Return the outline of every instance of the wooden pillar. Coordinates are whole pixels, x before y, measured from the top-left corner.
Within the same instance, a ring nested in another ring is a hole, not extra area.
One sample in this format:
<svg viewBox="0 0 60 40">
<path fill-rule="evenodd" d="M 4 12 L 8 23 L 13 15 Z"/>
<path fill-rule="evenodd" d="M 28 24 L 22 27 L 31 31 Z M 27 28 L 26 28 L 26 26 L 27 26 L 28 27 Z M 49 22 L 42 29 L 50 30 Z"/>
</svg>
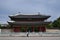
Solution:
<svg viewBox="0 0 60 40">
<path fill-rule="evenodd" d="M 20 32 L 20 27 L 18 26 L 16 28 L 15 26 L 13 30 L 15 31 L 13 32 Z"/>
<path fill-rule="evenodd" d="M 27 27 L 25 27 L 25 32 L 27 32 Z"/>
<path fill-rule="evenodd" d="M 20 31 L 21 33 L 21 27 L 19 27 Z"/>
<path fill-rule="evenodd" d="M 41 26 L 42 28 L 41 24 L 39 27 L 38 25 L 39 32 L 41 32 L 42 31 Z"/>
<path fill-rule="evenodd" d="M 46 31 L 46 29 L 44 25 L 41 27 L 41 31 L 44 32 Z"/>
<path fill-rule="evenodd" d="M 38 26 L 38 30 L 40 33 L 40 26 Z"/>
<path fill-rule="evenodd" d="M 34 26 L 32 24 L 32 32 L 34 32 Z"/>
<path fill-rule="evenodd" d="M 46 32 L 46 27 L 44 25 L 44 32 Z"/>
</svg>

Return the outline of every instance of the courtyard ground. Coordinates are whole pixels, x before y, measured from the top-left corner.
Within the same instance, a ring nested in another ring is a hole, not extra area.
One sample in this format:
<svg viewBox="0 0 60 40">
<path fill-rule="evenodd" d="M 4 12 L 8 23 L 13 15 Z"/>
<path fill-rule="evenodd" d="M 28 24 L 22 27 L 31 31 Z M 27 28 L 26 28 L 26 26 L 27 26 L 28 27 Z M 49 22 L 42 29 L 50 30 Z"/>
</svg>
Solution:
<svg viewBox="0 0 60 40">
<path fill-rule="evenodd" d="M 25 36 L 26 37 L 28 33 L 29 35 L 27 36 L 32 37 L 30 36 L 34 37 L 33 36 L 37 37 L 35 36 L 42 37 L 60 37 L 60 30 L 54 29 L 47 29 L 47 31 L 45 32 L 30 32 L 32 33 L 25 32 L 21 32 L 15 33 L 17 32 L 9 33 L 11 32 L 7 33 L 3 32 L 4 33 L 0 33 L 0 38 L 1 36 L 5 36 L 14 37 L 12 36 L 16 37 L 20 36 L 18 37 Z"/>
<path fill-rule="evenodd" d="M 0 40 L 60 40 L 60 30 L 56 30 L 55 28 L 55 30 L 51 29 L 48 29 L 47 32 L 43 33 L 41 32 L 37 33 L 33 32 L 34 33 L 29 33 L 29 37 L 28 38 L 26 34 L 28 33 L 12 33 L 14 34 L 9 33 L 5 34 L 5 33 L 2 34 L 1 32 L 0 36 Z"/>
<path fill-rule="evenodd" d="M 60 40 L 60 37 L 0 37 L 0 40 Z"/>
</svg>

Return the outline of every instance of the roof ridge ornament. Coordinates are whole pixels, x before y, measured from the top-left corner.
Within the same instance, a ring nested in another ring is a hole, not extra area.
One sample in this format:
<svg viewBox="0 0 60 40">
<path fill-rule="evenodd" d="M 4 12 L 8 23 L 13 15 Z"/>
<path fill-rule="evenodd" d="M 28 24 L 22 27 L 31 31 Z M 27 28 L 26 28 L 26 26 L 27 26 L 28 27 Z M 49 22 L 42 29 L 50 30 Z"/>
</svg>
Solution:
<svg viewBox="0 0 60 40">
<path fill-rule="evenodd" d="M 21 14 L 22 16 L 21 12 L 18 12 L 20 16 Z"/>
<path fill-rule="evenodd" d="M 17 13 L 9 16 L 14 16 L 21 15 L 23 14 L 19 14 L 22 12 L 19 12 Z"/>
</svg>

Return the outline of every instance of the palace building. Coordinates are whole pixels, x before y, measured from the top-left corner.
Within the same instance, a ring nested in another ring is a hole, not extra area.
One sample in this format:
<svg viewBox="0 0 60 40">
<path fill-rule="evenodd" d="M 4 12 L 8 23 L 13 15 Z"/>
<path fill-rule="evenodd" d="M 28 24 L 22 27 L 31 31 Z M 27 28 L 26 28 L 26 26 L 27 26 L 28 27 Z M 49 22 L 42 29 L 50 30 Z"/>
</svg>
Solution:
<svg viewBox="0 0 60 40">
<path fill-rule="evenodd" d="M 51 22 L 44 21 L 46 20 L 51 16 L 44 15 L 38 14 L 40 15 L 24 15 L 18 14 L 20 15 L 12 15 L 8 17 L 12 20 L 10 21 L 8 21 L 9 26 L 10 24 L 10 30 L 11 28 L 12 32 L 46 32 L 46 25 L 47 25 Z"/>
</svg>

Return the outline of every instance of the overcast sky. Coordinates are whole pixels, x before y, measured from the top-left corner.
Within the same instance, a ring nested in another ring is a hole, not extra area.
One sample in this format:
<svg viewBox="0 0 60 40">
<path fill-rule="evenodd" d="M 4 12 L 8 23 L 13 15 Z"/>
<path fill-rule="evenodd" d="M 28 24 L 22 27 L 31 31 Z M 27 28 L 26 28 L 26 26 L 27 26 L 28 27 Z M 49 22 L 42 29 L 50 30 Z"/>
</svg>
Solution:
<svg viewBox="0 0 60 40">
<path fill-rule="evenodd" d="M 52 16 L 47 20 L 52 21 L 54 21 L 56 19 L 60 16 L 60 0 L 0 0 L 0 23 L 8 23 L 6 22 L 10 20 L 8 16 L 11 15 L 18 13 L 17 14 L 19 13 L 17 12 L 21 12 L 23 14 L 38 14 L 39 11 L 40 13 L 41 14 L 48 15 Z"/>
</svg>

